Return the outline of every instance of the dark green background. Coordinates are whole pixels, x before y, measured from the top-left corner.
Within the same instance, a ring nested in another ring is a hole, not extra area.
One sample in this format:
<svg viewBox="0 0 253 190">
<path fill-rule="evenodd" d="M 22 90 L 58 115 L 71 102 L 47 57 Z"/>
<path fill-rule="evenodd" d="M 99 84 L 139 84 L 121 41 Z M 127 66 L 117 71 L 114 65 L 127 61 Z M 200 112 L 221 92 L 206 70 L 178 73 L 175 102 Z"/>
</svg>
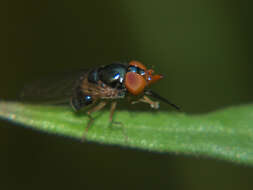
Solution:
<svg viewBox="0 0 253 190">
<path fill-rule="evenodd" d="M 167 77 L 152 87 L 159 93 L 182 106 L 185 112 L 191 114 L 208 112 L 228 106 L 249 103 L 253 101 L 252 74 L 253 69 L 252 60 L 252 8 L 250 1 L 206 0 L 194 0 L 146 1 L 142 0 L 104 1 L 28 0 L 23 1 L 8 0 L 1 7 L 3 22 L 1 22 L 0 99 L 15 99 L 23 85 L 35 77 L 42 76 L 46 73 L 94 67 L 98 65 L 111 63 L 112 61 L 137 59 Z M 253 168 L 205 158 L 186 157 L 178 155 L 158 154 L 88 143 L 82 143 L 66 138 L 44 134 L 1 121 L 0 126 L 1 165 L 0 176 L 1 189 L 137 189 L 253 189 Z M 132 109 L 148 108 L 146 106 L 137 107 Z M 167 109 L 167 105 L 162 105 L 162 109 Z"/>
</svg>

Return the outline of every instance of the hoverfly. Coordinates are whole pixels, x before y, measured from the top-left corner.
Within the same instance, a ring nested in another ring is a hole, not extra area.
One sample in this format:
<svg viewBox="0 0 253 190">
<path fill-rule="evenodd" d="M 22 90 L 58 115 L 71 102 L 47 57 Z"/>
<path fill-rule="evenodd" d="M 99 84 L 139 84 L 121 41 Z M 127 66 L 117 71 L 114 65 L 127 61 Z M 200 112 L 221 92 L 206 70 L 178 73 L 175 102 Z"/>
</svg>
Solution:
<svg viewBox="0 0 253 190">
<path fill-rule="evenodd" d="M 88 107 L 87 114 L 90 119 L 86 129 L 89 128 L 93 120 L 91 113 L 101 110 L 108 102 L 111 102 L 110 118 L 110 122 L 112 122 L 115 109 L 116 108 L 117 100 L 127 98 L 125 97 L 133 98 L 131 102 L 133 104 L 139 102 L 147 103 L 152 107 L 150 108 L 159 109 L 159 103 L 152 100 L 148 97 L 152 97 L 162 101 L 170 105 L 179 110 L 180 108 L 159 95 L 147 88 L 152 84 L 163 78 L 163 76 L 158 74 L 153 75 L 154 71 L 151 69 L 147 69 L 140 61 L 131 61 L 128 63 L 114 63 L 88 70 L 69 75 L 70 74 L 64 74 L 62 78 L 58 80 L 52 80 L 40 81 L 24 89 L 22 96 L 23 100 L 33 101 L 37 102 L 40 101 L 51 104 L 60 104 L 69 102 L 74 111 L 78 111 L 84 108 Z"/>
</svg>

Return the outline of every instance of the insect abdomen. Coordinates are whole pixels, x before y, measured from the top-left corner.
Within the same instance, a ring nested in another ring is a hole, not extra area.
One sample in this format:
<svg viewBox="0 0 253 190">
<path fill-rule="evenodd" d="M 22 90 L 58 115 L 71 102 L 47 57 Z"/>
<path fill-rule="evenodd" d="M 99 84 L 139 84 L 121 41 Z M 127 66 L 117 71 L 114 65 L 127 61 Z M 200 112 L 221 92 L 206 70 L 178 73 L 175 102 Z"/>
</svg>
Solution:
<svg viewBox="0 0 253 190">
<path fill-rule="evenodd" d="M 84 94 L 82 91 L 78 90 L 75 94 L 71 99 L 71 104 L 73 109 L 77 111 L 81 109 L 82 107 L 92 104 L 93 102 L 92 96 Z"/>
</svg>

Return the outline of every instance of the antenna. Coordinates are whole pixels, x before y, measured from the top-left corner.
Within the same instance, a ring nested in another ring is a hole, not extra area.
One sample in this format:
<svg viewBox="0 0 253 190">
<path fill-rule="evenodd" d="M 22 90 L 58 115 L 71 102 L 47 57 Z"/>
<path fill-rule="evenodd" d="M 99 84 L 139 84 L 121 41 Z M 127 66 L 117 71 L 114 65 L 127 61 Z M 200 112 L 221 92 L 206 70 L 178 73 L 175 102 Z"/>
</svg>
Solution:
<svg viewBox="0 0 253 190">
<path fill-rule="evenodd" d="M 144 91 L 145 94 L 153 97 L 166 103 L 178 110 L 181 111 L 180 107 L 172 103 L 165 98 L 160 96 L 160 95 L 156 93 L 149 89 Z"/>
</svg>

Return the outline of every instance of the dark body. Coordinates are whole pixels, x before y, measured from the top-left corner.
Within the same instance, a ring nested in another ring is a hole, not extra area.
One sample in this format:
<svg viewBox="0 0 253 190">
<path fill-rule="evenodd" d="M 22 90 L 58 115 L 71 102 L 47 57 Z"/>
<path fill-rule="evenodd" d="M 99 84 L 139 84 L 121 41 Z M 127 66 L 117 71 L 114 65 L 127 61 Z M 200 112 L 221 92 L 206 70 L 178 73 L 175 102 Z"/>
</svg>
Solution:
<svg viewBox="0 0 253 190">
<path fill-rule="evenodd" d="M 124 82 L 125 75 L 127 71 L 127 65 L 125 64 L 116 63 L 104 66 L 91 70 L 85 74 L 79 82 L 79 84 L 74 88 L 73 95 L 71 99 L 71 103 L 74 109 L 78 110 L 84 106 L 88 105 L 97 101 L 100 99 L 118 99 L 123 98 L 127 95 L 127 91 L 125 87 Z"/>
<path fill-rule="evenodd" d="M 85 71 L 80 71 L 75 73 L 71 73 L 62 74 L 62 76 L 58 76 L 48 77 L 47 79 L 35 82 L 31 85 L 25 87 L 21 95 L 22 100 L 29 102 L 40 102 L 48 104 L 62 104 L 70 102 L 74 110 L 79 110 L 84 107 L 99 101 L 101 99 L 117 99 L 124 98 L 127 93 L 124 83 L 124 79 L 128 68 L 128 64 L 116 63 L 112 64 Z"/>
</svg>

